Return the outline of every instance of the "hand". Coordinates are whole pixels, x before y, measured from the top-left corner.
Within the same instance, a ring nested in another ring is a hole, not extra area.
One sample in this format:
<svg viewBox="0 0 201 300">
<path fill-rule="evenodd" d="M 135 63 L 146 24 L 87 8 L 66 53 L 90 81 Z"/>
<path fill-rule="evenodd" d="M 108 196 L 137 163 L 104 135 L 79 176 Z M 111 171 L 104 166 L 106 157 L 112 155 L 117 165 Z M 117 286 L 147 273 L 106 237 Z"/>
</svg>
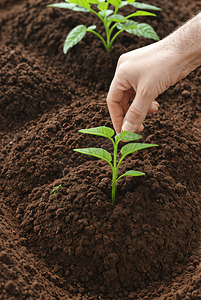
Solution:
<svg viewBox="0 0 201 300">
<path fill-rule="evenodd" d="M 114 128 L 117 134 L 124 130 L 132 132 L 140 132 L 144 127 L 142 124 L 145 119 L 147 114 L 151 114 L 157 111 L 159 104 L 154 100 L 168 88 L 179 80 L 187 75 L 190 71 L 185 65 L 182 55 L 173 49 L 175 47 L 170 47 L 170 42 L 168 38 L 163 40 L 142 48 L 123 54 L 120 58 L 118 62 L 114 78 L 111 84 L 107 98 L 108 107 Z"/>
</svg>

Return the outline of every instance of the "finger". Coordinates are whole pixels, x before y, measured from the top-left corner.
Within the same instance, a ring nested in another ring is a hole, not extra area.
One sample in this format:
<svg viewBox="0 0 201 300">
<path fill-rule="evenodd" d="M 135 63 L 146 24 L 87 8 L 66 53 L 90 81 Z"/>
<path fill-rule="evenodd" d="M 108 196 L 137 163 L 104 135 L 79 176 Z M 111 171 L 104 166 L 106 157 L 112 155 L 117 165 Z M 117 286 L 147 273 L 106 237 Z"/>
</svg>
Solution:
<svg viewBox="0 0 201 300">
<path fill-rule="evenodd" d="M 157 101 L 153 101 L 151 104 L 151 105 L 147 113 L 148 114 L 146 115 L 155 113 L 158 109 L 160 105 L 159 104 Z M 144 129 L 144 125 L 142 123 L 137 130 L 134 132 L 140 132 Z"/>
<path fill-rule="evenodd" d="M 129 103 L 130 95 L 131 94 L 126 91 L 117 87 L 117 84 L 113 81 L 110 87 L 107 98 L 107 103 L 111 119 L 115 130 L 117 134 L 121 132 L 121 130 L 123 122 L 124 117 L 129 108 Z"/>
<path fill-rule="evenodd" d="M 142 123 L 136 131 L 136 133 L 143 131 L 144 127 L 144 125 Z"/>
<path fill-rule="evenodd" d="M 160 107 L 160 105 L 155 99 L 152 103 L 158 107 Z"/>
<path fill-rule="evenodd" d="M 123 114 L 123 118 L 124 118 L 130 106 L 130 104 L 128 102 L 128 98 L 125 94 L 125 96 L 124 100 L 122 104 Z M 123 119 L 122 122 L 123 124 Z M 122 127 L 122 124 L 121 125 Z"/>
<path fill-rule="evenodd" d="M 158 110 L 159 106 L 160 106 L 158 102 L 154 101 L 151 103 L 151 105 L 147 113 L 147 115 L 152 114 L 153 114 Z"/>
<path fill-rule="evenodd" d="M 130 132 L 136 132 L 140 130 L 140 132 L 142 127 L 141 125 L 145 119 L 145 118 L 153 100 L 151 99 L 150 94 L 145 92 L 143 96 L 143 93 L 137 93 L 135 98 L 129 109 L 126 114 L 123 123 L 122 130 L 126 130 Z"/>
<path fill-rule="evenodd" d="M 116 132 L 116 134 L 119 134 L 121 132 L 121 128 L 123 123 L 123 120 L 127 111 L 128 111 L 129 107 L 128 101 L 129 99 L 128 95 L 124 92 L 120 93 L 122 94 L 123 100 L 119 102 L 116 94 L 116 97 L 115 94 L 111 98 L 107 98 L 107 102 L 110 115 L 113 125 L 114 128 Z M 119 91 L 118 93 L 118 97 L 120 95 Z"/>
</svg>

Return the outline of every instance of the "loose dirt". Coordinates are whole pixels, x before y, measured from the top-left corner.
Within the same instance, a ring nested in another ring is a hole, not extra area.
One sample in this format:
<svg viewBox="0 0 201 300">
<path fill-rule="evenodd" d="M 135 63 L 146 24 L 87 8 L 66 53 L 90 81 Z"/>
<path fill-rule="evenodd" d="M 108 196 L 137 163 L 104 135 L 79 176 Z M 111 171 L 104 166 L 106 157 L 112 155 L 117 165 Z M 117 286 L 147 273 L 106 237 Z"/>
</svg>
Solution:
<svg viewBox="0 0 201 300">
<path fill-rule="evenodd" d="M 68 32 L 78 24 L 90 25 L 96 23 L 102 35 L 104 31 L 102 24 L 89 14 L 83 14 L 62 9 L 46 8 L 53 1 L 47 0 L 7 1 L 1 0 L 0 7 L 0 148 L 0 189 L 1 193 L 0 204 L 1 231 L 0 250 L 0 299 L 38 299 L 42 300 L 71 299 L 84 300 L 119 299 L 123 300 L 136 299 L 184 300 L 201 299 L 200 220 L 201 208 L 201 68 L 197 69 L 184 79 L 158 97 L 160 108 L 156 114 L 147 117 L 141 142 L 154 143 L 160 146 L 140 151 L 127 157 L 120 167 L 119 174 L 131 169 L 146 172 L 145 177 L 125 177 L 118 181 L 115 206 L 111 205 L 111 171 L 106 162 L 74 152 L 73 148 L 100 147 L 112 152 L 112 144 L 105 139 L 78 133 L 78 129 L 99 126 L 112 126 L 105 99 L 119 56 L 123 53 L 149 44 L 154 41 L 123 33 L 116 40 L 110 54 L 106 52 L 99 40 L 90 33 L 65 56 L 62 51 L 63 43 Z M 146 22 L 153 26 L 161 39 L 201 9 L 200 1 L 165 1 L 153 0 L 150 4 L 161 7 L 162 11 L 157 13 L 158 17 L 147 18 Z M 51 190 L 60 183 L 63 187 L 54 195 Z M 131 7 L 123 7 L 122 12 L 127 15 Z M 138 18 L 143 23 L 144 18 Z"/>
</svg>

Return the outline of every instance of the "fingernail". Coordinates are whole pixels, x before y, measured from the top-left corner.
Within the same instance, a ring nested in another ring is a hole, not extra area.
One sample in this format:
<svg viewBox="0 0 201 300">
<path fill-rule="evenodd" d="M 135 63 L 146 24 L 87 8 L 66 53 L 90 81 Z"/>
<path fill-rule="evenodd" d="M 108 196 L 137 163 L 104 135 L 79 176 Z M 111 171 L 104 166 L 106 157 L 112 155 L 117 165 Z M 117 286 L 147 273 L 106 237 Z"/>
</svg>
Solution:
<svg viewBox="0 0 201 300">
<path fill-rule="evenodd" d="M 158 107 L 154 104 L 152 103 L 150 108 L 154 110 L 158 110 Z"/>
<path fill-rule="evenodd" d="M 132 124 L 126 120 L 123 125 L 122 127 L 122 131 L 126 131 L 125 130 L 129 132 L 133 132 L 133 126 L 134 128 L 133 124 Z"/>
<path fill-rule="evenodd" d="M 160 107 L 160 104 L 158 102 L 154 101 L 152 102 L 155 106 L 156 104 L 156 107 Z"/>
</svg>

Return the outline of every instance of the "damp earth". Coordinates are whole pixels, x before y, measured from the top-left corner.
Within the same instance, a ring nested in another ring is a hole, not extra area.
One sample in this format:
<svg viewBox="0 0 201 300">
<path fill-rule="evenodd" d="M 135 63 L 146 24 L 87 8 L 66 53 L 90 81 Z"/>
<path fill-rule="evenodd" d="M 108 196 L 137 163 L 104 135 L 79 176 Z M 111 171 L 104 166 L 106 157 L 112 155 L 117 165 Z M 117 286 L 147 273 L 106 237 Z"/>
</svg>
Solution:
<svg viewBox="0 0 201 300">
<path fill-rule="evenodd" d="M 106 162 L 74 152 L 73 148 L 100 147 L 112 152 L 112 143 L 106 139 L 79 133 L 78 129 L 102 126 L 113 127 L 106 103 L 107 93 L 120 55 L 128 51 L 151 44 L 153 40 L 122 33 L 115 41 L 110 53 L 106 52 L 100 41 L 90 33 L 64 56 L 62 49 L 64 40 L 68 32 L 78 24 L 92 25 L 96 20 L 93 15 L 46 7 L 52 0 L 1 0 L 0 7 L 0 196 L 0 299 L 74 300 L 128 300 L 132 299 L 179 300 L 201 299 L 200 223 L 201 205 L 201 67 L 158 97 L 160 108 L 156 114 L 147 117 L 141 141 L 160 145 L 159 146 L 137 152 L 126 157 L 119 170 L 119 175 L 132 169 L 147 173 L 142 177 L 125 177 L 118 181 L 115 205 L 111 204 L 111 171 Z M 166 1 L 152 0 L 151 4 L 162 8 L 157 17 L 147 18 L 146 22 L 154 28 L 159 37 L 163 38 L 201 9 L 200 0 L 172 0 Z M 124 14 L 130 12 L 132 7 L 123 7 Z M 97 20 L 100 31 L 104 35 L 104 27 Z M 63 186 L 53 195 L 52 190 L 59 185 Z M 145 21 L 141 16 L 138 21 Z"/>
</svg>

